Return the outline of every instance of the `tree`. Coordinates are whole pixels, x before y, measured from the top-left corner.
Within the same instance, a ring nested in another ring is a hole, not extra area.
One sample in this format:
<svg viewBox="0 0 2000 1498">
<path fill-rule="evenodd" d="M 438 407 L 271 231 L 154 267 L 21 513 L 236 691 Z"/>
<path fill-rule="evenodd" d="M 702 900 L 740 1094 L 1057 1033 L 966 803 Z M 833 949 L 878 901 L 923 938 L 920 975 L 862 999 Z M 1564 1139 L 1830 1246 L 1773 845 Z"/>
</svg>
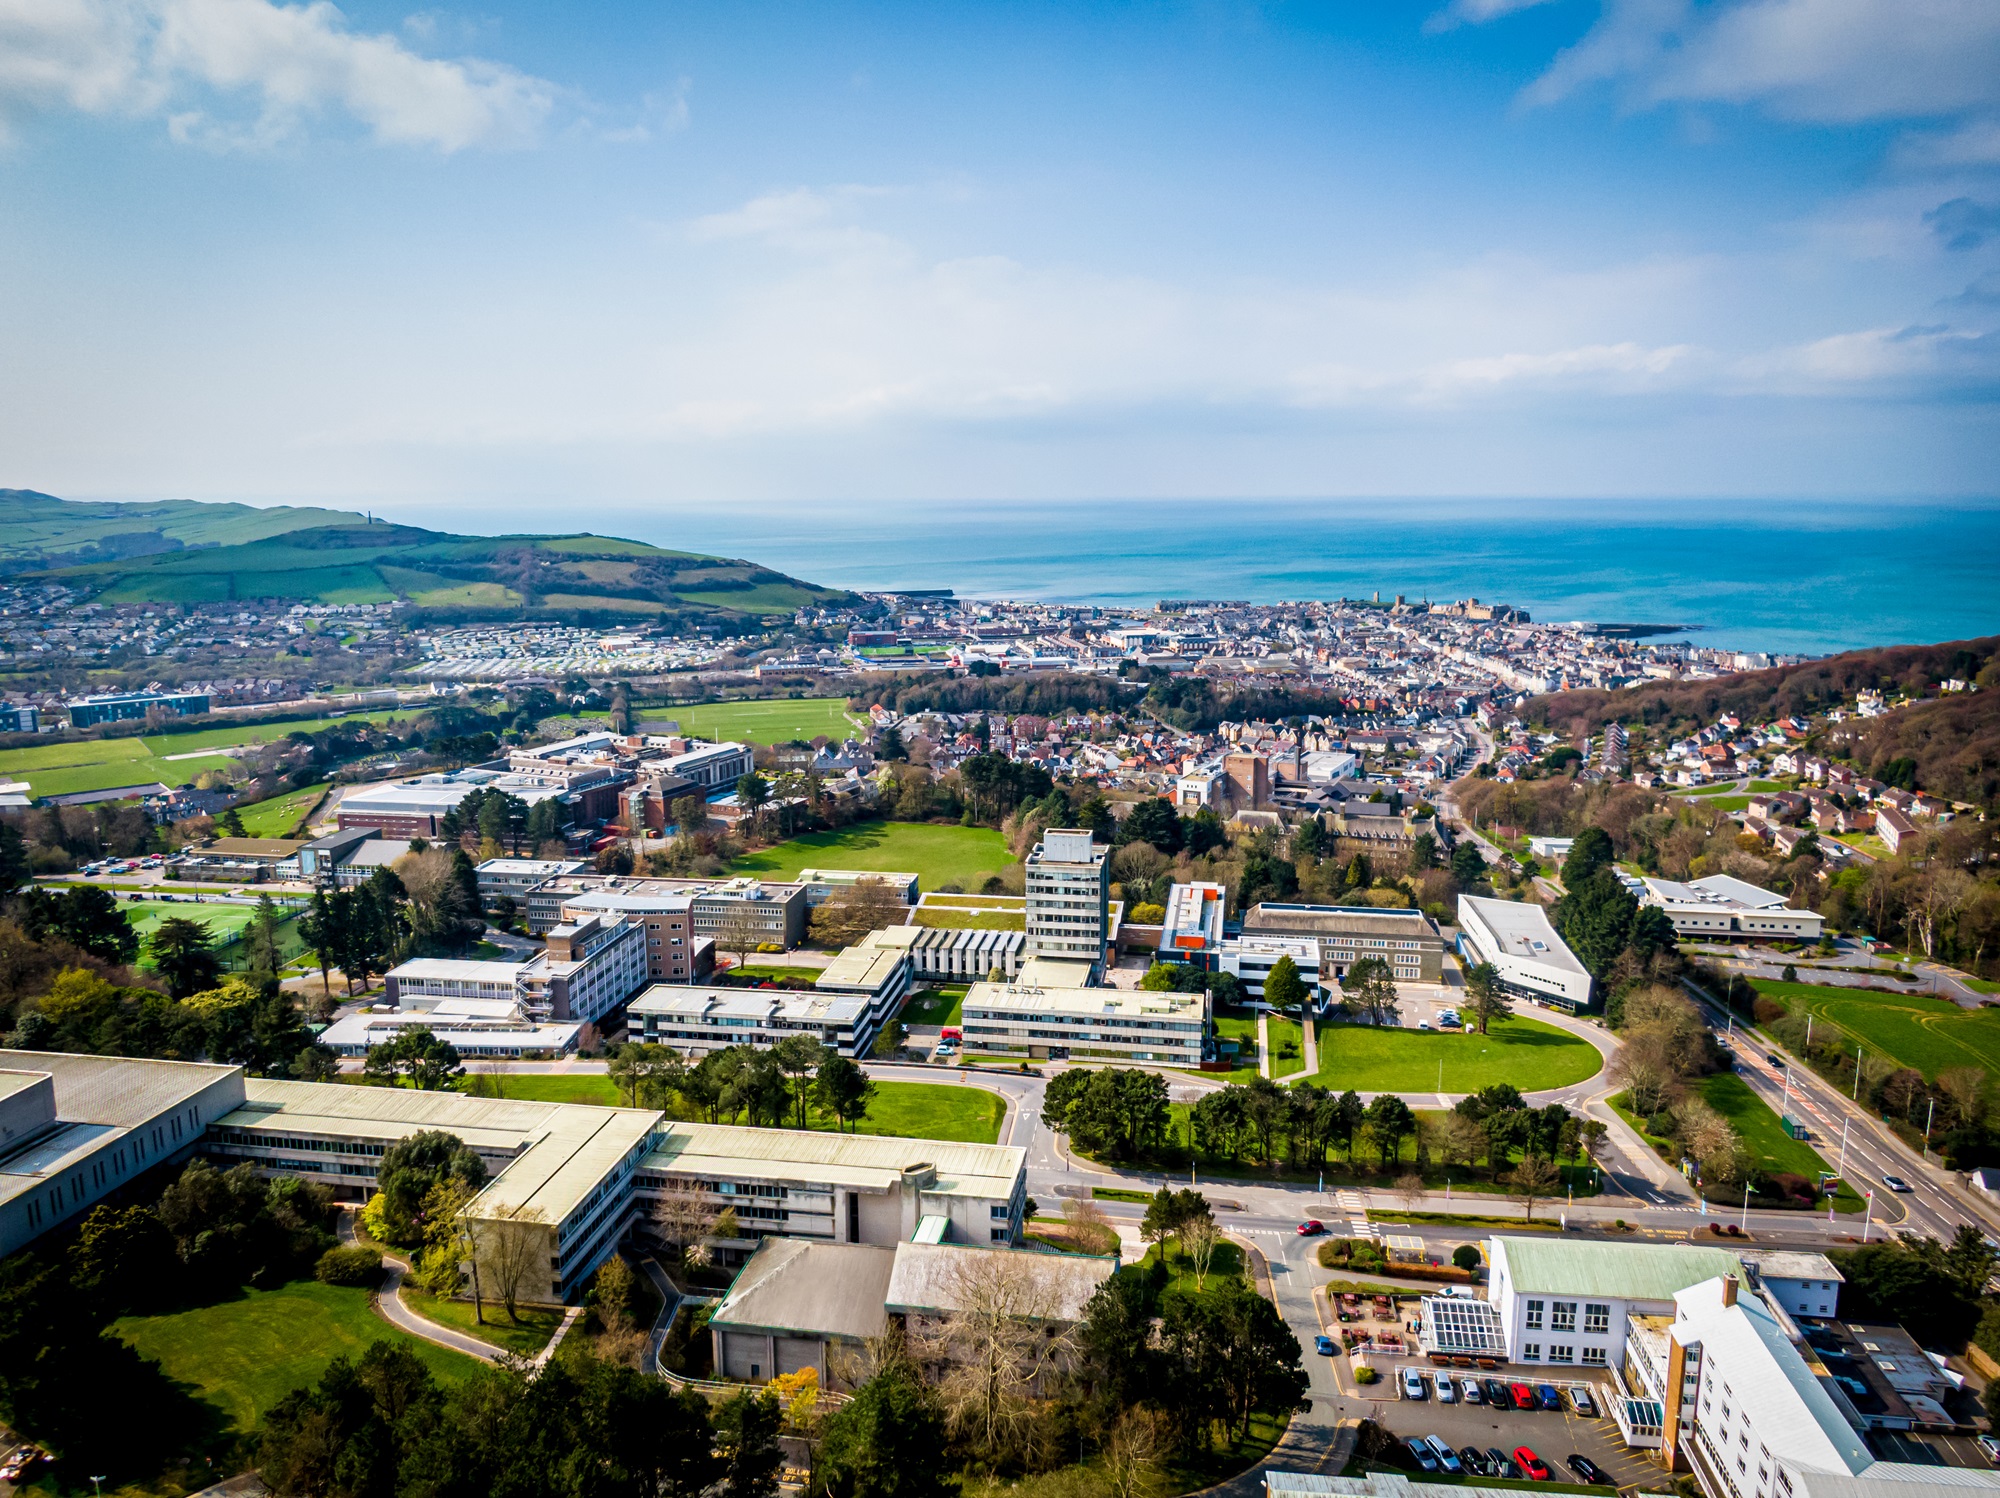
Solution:
<svg viewBox="0 0 2000 1498">
<path fill-rule="evenodd" d="M 1140 842 L 1149 844 L 1170 857 L 1180 851 L 1185 843 L 1181 821 L 1173 806 L 1163 797 L 1153 797 L 1136 803 L 1118 826 L 1116 841 L 1122 844 Z"/>
<path fill-rule="evenodd" d="M 130 963 L 138 955 L 138 937 L 110 891 L 94 886 L 76 886 L 60 892 L 40 887 L 29 888 L 21 902 L 19 920 L 28 935 L 38 941 L 53 937 L 69 943 L 107 962 Z"/>
<path fill-rule="evenodd" d="M 1182 1228 L 1182 1238 L 1191 1267 L 1195 1272 L 1197 1294 L 1202 1291 L 1213 1260 L 1214 1252 L 1221 1239 L 1221 1230 L 1210 1212 L 1204 1210 L 1200 1214 L 1190 1217 Z"/>
<path fill-rule="evenodd" d="M 1451 873 L 1460 885 L 1469 888 L 1486 880 L 1488 876 L 1487 863 L 1476 844 L 1467 839 L 1455 849 L 1450 862 Z"/>
<path fill-rule="evenodd" d="M 1415 1116 L 1403 1100 L 1392 1093 L 1379 1094 L 1368 1106 L 1365 1116 L 1381 1152 L 1382 1166 L 1385 1171 L 1399 1157 L 1401 1140 L 1415 1130 Z"/>
<path fill-rule="evenodd" d="M 1340 982 L 1345 999 L 1357 1008 L 1368 1022 L 1380 1025 L 1386 1023 L 1396 1010 L 1399 1000 L 1390 966 L 1383 958 L 1365 957 L 1354 963 Z"/>
<path fill-rule="evenodd" d="M 455 1135 L 442 1131 L 423 1131 L 400 1140 L 386 1148 L 377 1169 L 378 1189 L 383 1199 L 385 1217 L 397 1243 L 414 1243 L 424 1228 L 424 1206 L 434 1187 L 442 1180 L 457 1180 L 473 1190 L 484 1184 L 487 1172 L 480 1156 Z"/>
<path fill-rule="evenodd" d="M 1306 986 L 1301 980 L 1295 963 L 1289 955 L 1281 955 L 1267 973 L 1264 985 L 1264 998 L 1273 1008 L 1283 1011 L 1302 1009 L 1308 995 Z"/>
<path fill-rule="evenodd" d="M 1480 1250 L 1474 1244 L 1459 1244 L 1452 1253 L 1452 1263 L 1457 1267 L 1467 1271 L 1476 1273 L 1482 1261 Z"/>
<path fill-rule="evenodd" d="M 1473 966 L 1466 974 L 1467 1009 L 1476 1021 L 1478 1033 L 1487 1035 L 1491 1020 L 1507 1016 L 1512 1011 L 1494 964 L 1482 962 Z"/>
<path fill-rule="evenodd" d="M 1571 888 L 1605 870 L 1615 867 L 1616 855 L 1611 838 L 1603 829 L 1590 825 L 1577 834 L 1563 863 L 1562 876 L 1566 888 Z"/>
<path fill-rule="evenodd" d="M 519 1306 L 531 1288 L 546 1285 L 554 1234 L 539 1207 L 524 1203 L 497 1204 L 465 1220 L 470 1243 L 475 1297 L 491 1296 L 499 1300 L 510 1322 L 519 1323 Z"/>
<path fill-rule="evenodd" d="M 846 1403 L 826 1420 L 814 1465 L 811 1492 L 815 1498 L 944 1498 L 960 1489 L 943 1416 L 937 1398 L 906 1359 L 898 1357 L 862 1385 Z"/>
<path fill-rule="evenodd" d="M 808 1097 L 817 1073 L 831 1053 L 815 1034 L 798 1034 L 785 1037 L 772 1047 L 772 1054 L 779 1069 L 792 1085 L 797 1127 L 806 1128 Z"/>
<path fill-rule="evenodd" d="M 762 809 L 769 803 L 772 793 L 770 782 L 762 775 L 753 771 L 740 776 L 736 783 L 735 790 L 738 803 L 749 811 L 753 829 L 762 822 Z"/>
<path fill-rule="evenodd" d="M 19 830 L 10 822 L 0 821 L 0 902 L 10 898 L 22 887 L 30 882 L 31 874 L 26 841 Z"/>
<path fill-rule="evenodd" d="M 152 933 L 150 944 L 155 969 L 167 983 L 170 996 L 184 1000 L 194 993 L 212 988 L 219 977 L 220 965 L 213 951 L 213 939 L 207 924 L 177 916 L 164 918 Z"/>
<path fill-rule="evenodd" d="M 1514 1193 L 1523 1198 L 1525 1220 L 1532 1221 L 1535 1204 L 1556 1190 L 1560 1182 L 1559 1172 L 1550 1161 L 1538 1155 L 1530 1154 L 1524 1156 L 1511 1176 Z"/>
<path fill-rule="evenodd" d="M 718 949 L 734 953 L 739 966 L 747 965 L 749 956 L 755 952 L 761 941 L 761 932 L 757 916 L 745 900 L 731 900 L 717 924 L 714 939 Z"/>
<path fill-rule="evenodd" d="M 721 1479 L 716 1498 L 770 1498 L 777 1490 L 777 1476 L 784 1459 L 776 1438 L 782 1417 L 776 1400 L 767 1394 L 744 1389 L 724 1402 L 715 1413 L 717 1448 L 721 1461 Z"/>
<path fill-rule="evenodd" d="M 1609 869 L 1602 869 L 1577 882 L 1564 881 L 1567 892 L 1552 911 L 1552 923 L 1585 968 L 1600 980 L 1629 944 L 1639 903 Z"/>
<path fill-rule="evenodd" d="M 370 1047 L 364 1061 L 364 1074 L 376 1080 L 392 1080 L 398 1076 L 405 1077 L 418 1090 L 441 1091 L 466 1074 L 460 1055 L 454 1046 L 434 1034 L 428 1027 L 419 1025 L 404 1028 L 394 1040 Z"/>
<path fill-rule="evenodd" d="M 851 1126 L 865 1116 L 876 1091 L 875 1085 L 853 1060 L 832 1052 L 821 1062 L 813 1086 L 813 1096 L 816 1103 L 843 1125 Z"/>
<path fill-rule="evenodd" d="M 330 892 L 322 885 L 314 891 L 309 911 L 300 919 L 298 927 L 301 938 L 312 953 L 322 974 L 323 992 L 330 994 L 329 969 L 338 963 L 344 940 L 342 921 L 352 898 Z"/>
<path fill-rule="evenodd" d="M 669 1047 L 656 1044 L 629 1042 L 614 1049 L 607 1061 L 607 1077 L 626 1095 L 628 1106 L 660 1106 L 664 1102 L 661 1093 L 670 1089 L 686 1069 L 683 1059 Z"/>
</svg>

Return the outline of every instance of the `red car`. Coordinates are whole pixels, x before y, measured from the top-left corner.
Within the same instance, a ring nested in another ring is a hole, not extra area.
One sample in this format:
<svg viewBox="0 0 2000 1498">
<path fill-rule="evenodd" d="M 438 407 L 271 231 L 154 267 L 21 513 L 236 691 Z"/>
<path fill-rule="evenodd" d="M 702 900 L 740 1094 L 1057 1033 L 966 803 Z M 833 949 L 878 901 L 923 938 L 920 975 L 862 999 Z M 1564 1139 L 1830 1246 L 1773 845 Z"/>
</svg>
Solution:
<svg viewBox="0 0 2000 1498">
<path fill-rule="evenodd" d="M 1524 1476 L 1534 1481 L 1544 1481 L 1550 1478 L 1550 1468 L 1529 1448 L 1523 1446 L 1514 1449 L 1514 1459 Z"/>
<path fill-rule="evenodd" d="M 1532 1410 L 1538 1407 L 1536 1397 L 1531 1385 L 1516 1382 L 1510 1385 L 1509 1390 L 1516 1408 L 1522 1410 Z"/>
<path fill-rule="evenodd" d="M 1297 1232 L 1299 1236 L 1313 1236 L 1322 1234 L 1327 1231 L 1323 1222 L 1315 1219 L 1302 1222 L 1298 1225 Z"/>
</svg>

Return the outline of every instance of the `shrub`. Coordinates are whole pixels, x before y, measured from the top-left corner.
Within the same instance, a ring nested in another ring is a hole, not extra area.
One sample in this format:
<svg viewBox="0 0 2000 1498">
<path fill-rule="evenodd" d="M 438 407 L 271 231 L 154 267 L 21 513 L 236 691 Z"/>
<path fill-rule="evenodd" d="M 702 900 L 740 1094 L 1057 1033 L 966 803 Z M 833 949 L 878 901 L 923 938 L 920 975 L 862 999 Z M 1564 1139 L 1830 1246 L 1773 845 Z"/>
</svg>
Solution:
<svg viewBox="0 0 2000 1498">
<path fill-rule="evenodd" d="M 1810 1204 L 1818 1199 L 1819 1193 L 1815 1184 L 1804 1176 L 1787 1172 L 1775 1172 L 1765 1176 L 1764 1183 L 1766 1193 L 1772 1196 L 1795 1200 Z"/>
<path fill-rule="evenodd" d="M 1759 995 L 1752 1004 L 1752 1018 L 1758 1025 L 1772 1025 L 1785 1018 L 1788 1012 L 1784 1006 L 1771 998 Z M 1786 972 L 1796 972 L 1788 967 Z M 1785 981 L 1795 981 L 1794 977 Z"/>
<path fill-rule="evenodd" d="M 1671 1113 L 1663 1110 L 1649 1116 L 1645 1122 L 1645 1128 L 1647 1133 L 1656 1137 L 1669 1137 L 1675 1129 L 1676 1121 Z"/>
<path fill-rule="evenodd" d="M 1356 1384 L 1365 1385 L 1376 1383 L 1381 1375 L 1373 1366 L 1363 1365 L 1356 1367 L 1353 1371 Z"/>
<path fill-rule="evenodd" d="M 320 1256 L 314 1268 L 314 1277 L 322 1283 L 339 1286 L 374 1286 L 382 1276 L 382 1255 L 378 1251 L 358 1246 L 344 1246 L 330 1249 Z"/>
<path fill-rule="evenodd" d="M 1481 1261 L 1480 1250 L 1473 1244 L 1461 1244 L 1453 1251 L 1452 1260 L 1454 1265 L 1469 1272 L 1478 1270 Z"/>
<path fill-rule="evenodd" d="M 1796 983 L 1798 979 L 1796 966 L 1788 962 L 1782 970 L 1782 981 L 1789 983 Z"/>
</svg>

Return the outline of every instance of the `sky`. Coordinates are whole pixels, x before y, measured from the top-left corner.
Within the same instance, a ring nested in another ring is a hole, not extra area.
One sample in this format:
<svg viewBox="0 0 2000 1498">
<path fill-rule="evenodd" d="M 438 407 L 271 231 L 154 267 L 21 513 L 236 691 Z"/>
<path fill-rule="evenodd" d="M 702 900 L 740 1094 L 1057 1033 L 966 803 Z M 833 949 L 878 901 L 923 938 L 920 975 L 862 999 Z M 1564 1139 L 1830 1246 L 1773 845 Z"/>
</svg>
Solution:
<svg viewBox="0 0 2000 1498">
<path fill-rule="evenodd" d="M 1985 498 L 2000 492 L 2000 3 L 1975 0 L 1363 0 L 1348 4 L 822 3 L 300 4 L 250 0 L 0 0 L 0 483 L 76 497 L 316 502 L 586 528 L 590 508 L 823 505 L 829 519 L 890 502 L 1300 496 L 1585 497 L 1624 513 L 1676 497 Z"/>
</svg>

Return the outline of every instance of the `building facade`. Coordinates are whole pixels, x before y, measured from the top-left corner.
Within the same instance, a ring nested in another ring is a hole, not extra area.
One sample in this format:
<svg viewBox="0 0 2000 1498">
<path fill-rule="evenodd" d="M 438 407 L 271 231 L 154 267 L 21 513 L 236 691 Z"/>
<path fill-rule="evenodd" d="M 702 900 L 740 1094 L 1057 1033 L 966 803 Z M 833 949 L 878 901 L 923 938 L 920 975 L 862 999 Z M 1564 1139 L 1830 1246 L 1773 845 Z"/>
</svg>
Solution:
<svg viewBox="0 0 2000 1498">
<path fill-rule="evenodd" d="M 1110 849 L 1095 844 L 1089 831 L 1049 829 L 1026 857 L 1025 953 L 1028 958 L 1045 957 L 1088 962 L 1094 975 L 1103 969 L 1110 932 Z"/>
<path fill-rule="evenodd" d="M 72 727 L 82 729 L 113 722 L 143 720 L 151 714 L 170 716 L 197 716 L 210 712 L 210 700 L 207 694 L 130 693 L 91 695 L 67 701 L 64 706 Z"/>
<path fill-rule="evenodd" d="M 1242 916 L 1242 936 L 1311 937 L 1319 939 L 1322 986 L 1337 985 L 1355 963 L 1372 956 L 1387 962 L 1396 981 L 1441 983 L 1444 941 L 1436 925 L 1416 909 L 1309 905 L 1300 903 L 1266 902 L 1254 906 Z"/>
<path fill-rule="evenodd" d="M 1591 1004 L 1592 977 L 1551 926 L 1540 905 L 1461 895 L 1458 902 L 1461 954 L 1468 967 L 1489 963 L 1497 973 L 1501 987 L 1509 994 L 1577 1012 Z"/>
<path fill-rule="evenodd" d="M 1197 1068 L 1208 1053 L 1210 998 L 1205 992 L 1183 993 L 1088 987 L 1062 987 L 1034 985 L 1032 965 L 1019 983 L 974 983 L 961 1006 L 964 1043 L 967 1054 L 1017 1054 L 1035 1059 L 1096 1058 L 1159 1062 Z"/>
</svg>

